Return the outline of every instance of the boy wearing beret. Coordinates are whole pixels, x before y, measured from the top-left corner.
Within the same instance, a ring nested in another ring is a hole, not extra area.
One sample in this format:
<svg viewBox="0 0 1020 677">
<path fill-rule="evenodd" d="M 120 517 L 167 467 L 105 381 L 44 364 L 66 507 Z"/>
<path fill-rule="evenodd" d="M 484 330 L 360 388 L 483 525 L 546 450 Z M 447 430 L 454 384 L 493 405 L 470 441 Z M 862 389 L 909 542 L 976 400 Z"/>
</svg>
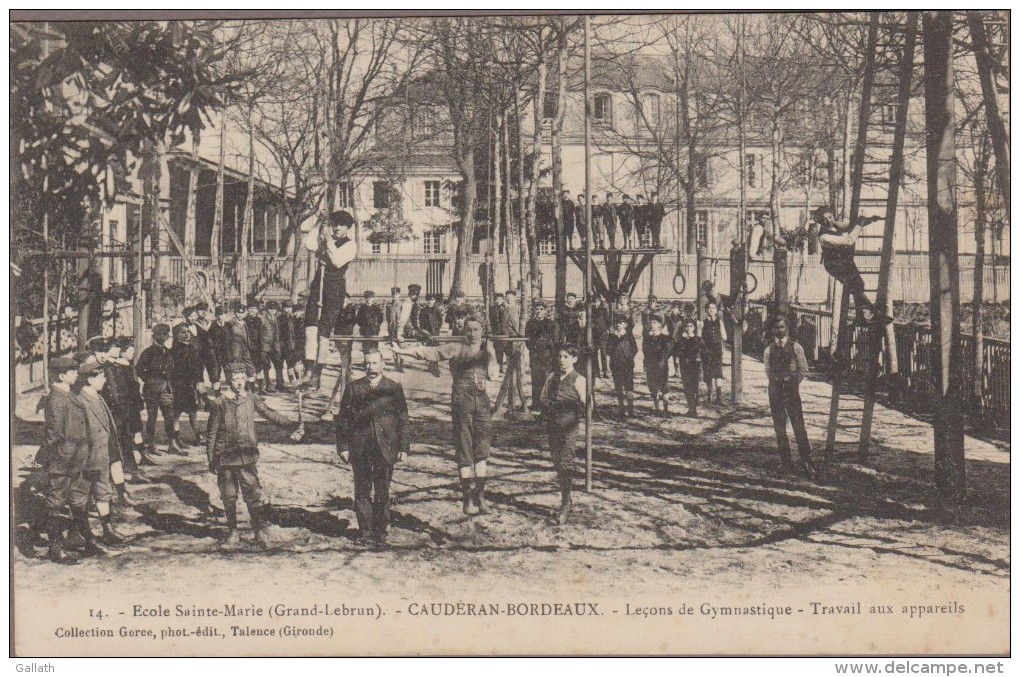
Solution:
<svg viewBox="0 0 1020 677">
<path fill-rule="evenodd" d="M 224 390 L 219 398 L 213 399 L 208 427 L 207 450 L 209 470 L 216 475 L 228 525 L 228 535 L 223 545 L 229 549 L 239 544 L 236 504 L 239 490 L 246 503 L 257 543 L 261 548 L 270 545 L 261 500 L 261 488 L 257 468 L 259 454 L 255 423 L 256 413 L 279 426 L 289 426 L 297 422 L 268 408 L 258 393 L 246 391 L 246 386 L 250 365 L 238 362 L 229 364 L 226 369 L 229 388 Z M 296 431 L 291 438 L 300 440 L 300 433 Z"/>
<path fill-rule="evenodd" d="M 142 396 L 146 406 L 147 416 L 145 428 L 146 450 L 149 455 L 158 455 L 155 444 L 155 433 L 157 416 L 162 412 L 165 433 L 170 441 L 169 448 L 170 453 L 183 453 L 177 445 L 175 429 L 176 422 L 174 396 L 171 383 L 174 370 L 173 358 L 166 344 L 170 337 L 170 325 L 159 323 L 152 328 L 152 344 L 142 352 L 136 367 L 137 373 L 143 382 Z"/>
<path fill-rule="evenodd" d="M 35 461 L 45 468 L 47 479 L 44 490 L 49 538 L 49 560 L 59 564 L 77 564 L 78 557 L 64 550 L 65 545 L 63 534 L 65 510 L 71 505 L 72 495 L 80 497 L 86 492 L 71 490 L 83 481 L 81 477 L 88 453 L 88 435 L 85 411 L 79 400 L 70 390 L 78 378 L 78 363 L 70 357 L 59 357 L 49 361 L 50 392 L 46 395 L 43 403 L 44 415 L 44 439 Z"/>
</svg>

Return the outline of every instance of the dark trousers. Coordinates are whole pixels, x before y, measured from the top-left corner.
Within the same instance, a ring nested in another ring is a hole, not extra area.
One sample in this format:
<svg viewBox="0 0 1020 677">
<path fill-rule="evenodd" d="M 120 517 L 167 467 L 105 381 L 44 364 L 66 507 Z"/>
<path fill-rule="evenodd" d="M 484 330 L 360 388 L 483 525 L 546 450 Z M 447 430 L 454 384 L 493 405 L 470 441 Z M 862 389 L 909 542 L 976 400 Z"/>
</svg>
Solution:
<svg viewBox="0 0 1020 677">
<path fill-rule="evenodd" d="M 117 430 L 121 453 L 121 459 L 124 470 L 133 471 L 138 470 L 134 455 L 134 434 L 125 421 L 117 421 Z"/>
<path fill-rule="evenodd" d="M 145 427 L 146 441 L 150 444 L 155 444 L 155 434 L 157 415 L 162 412 L 165 433 L 172 441 L 174 434 L 175 422 L 177 417 L 175 411 L 173 393 L 169 391 L 165 391 L 160 394 L 158 399 L 149 399 L 145 401 L 147 416 Z"/>
<path fill-rule="evenodd" d="M 652 236 L 653 247 L 658 248 L 661 246 L 661 221 L 654 221 L 650 224 L 650 228 Z"/>
<path fill-rule="evenodd" d="M 498 364 L 501 370 L 504 368 L 504 360 L 509 356 L 511 345 L 505 342 L 495 341 L 493 343 L 494 352 L 496 356 Z"/>
<path fill-rule="evenodd" d="M 810 443 L 806 432 L 798 383 L 792 380 L 774 382 L 769 384 L 769 400 L 780 457 L 784 463 L 792 462 L 790 445 L 786 429 L 787 420 L 789 420 L 793 428 L 800 458 L 804 461 L 809 461 L 811 457 Z"/>
<path fill-rule="evenodd" d="M 537 410 L 541 405 L 541 393 L 549 374 L 550 362 L 548 356 L 536 352 L 529 355 L 529 364 L 531 372 L 532 408 Z"/>
<path fill-rule="evenodd" d="M 235 505 L 239 491 L 250 508 L 257 507 L 261 504 L 261 487 L 256 464 L 220 467 L 217 471 L 217 482 L 221 498 L 225 505 Z"/>
<path fill-rule="evenodd" d="M 692 365 L 682 365 L 679 369 L 684 392 L 689 408 L 693 411 L 697 411 L 699 396 L 699 365 L 696 363 Z"/>
<path fill-rule="evenodd" d="M 354 505 L 359 528 L 363 534 L 372 533 L 383 534 L 387 531 L 390 519 L 389 498 L 389 487 L 394 466 L 388 463 L 377 446 L 373 447 L 361 449 L 359 453 L 351 454 L 351 462 L 354 478 Z"/>
<path fill-rule="evenodd" d="M 579 424 L 563 428 L 558 428 L 551 426 L 547 429 L 551 454 L 554 467 L 560 480 L 569 479 L 575 462 L 575 452 L 579 429 Z"/>
<path fill-rule="evenodd" d="M 451 409 L 456 462 L 459 468 L 470 467 L 488 458 L 491 444 L 491 404 L 485 391 L 466 385 L 455 384 L 453 392 Z"/>
<path fill-rule="evenodd" d="M 264 378 L 267 385 L 270 381 L 269 369 L 272 365 L 276 375 L 276 384 L 283 385 L 283 358 L 277 350 L 276 352 L 262 352 L 262 366 Z"/>
<path fill-rule="evenodd" d="M 865 294 L 864 281 L 853 259 L 848 257 L 838 259 L 826 259 L 823 264 L 826 271 L 846 288 L 854 298 L 854 302 L 857 309 L 871 308 L 872 304 Z"/>
<path fill-rule="evenodd" d="M 606 233 L 608 245 L 609 249 L 616 249 L 616 240 L 617 226 L 615 223 L 611 224 L 607 222 L 606 223 L 604 228 Z"/>
</svg>

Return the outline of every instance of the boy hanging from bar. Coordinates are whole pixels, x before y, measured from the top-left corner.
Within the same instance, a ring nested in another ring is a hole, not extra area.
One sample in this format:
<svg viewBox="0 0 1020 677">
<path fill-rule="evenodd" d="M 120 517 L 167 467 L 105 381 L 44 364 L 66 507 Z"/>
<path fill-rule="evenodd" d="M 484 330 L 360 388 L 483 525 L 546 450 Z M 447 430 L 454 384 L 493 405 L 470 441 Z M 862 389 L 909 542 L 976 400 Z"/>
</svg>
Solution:
<svg viewBox="0 0 1020 677">
<path fill-rule="evenodd" d="M 251 365 L 239 361 L 226 365 L 228 388 L 223 390 L 220 396 L 212 400 L 208 430 L 207 453 L 209 471 L 215 474 L 226 514 L 228 534 L 222 545 L 226 548 L 235 548 L 240 542 L 237 526 L 237 500 L 239 488 L 247 506 L 256 544 L 263 548 L 271 546 L 263 505 L 257 466 L 259 455 L 255 418 L 256 413 L 280 427 L 289 427 L 298 423 L 270 409 L 258 393 L 246 389 L 248 375 L 254 371 Z M 299 428 L 290 435 L 296 441 L 302 439 Z"/>
<path fill-rule="evenodd" d="M 858 324 L 864 325 L 871 323 L 874 328 L 879 331 L 893 319 L 886 314 L 887 308 L 878 309 L 866 296 L 864 282 L 854 260 L 856 242 L 865 226 L 875 221 L 884 220 L 884 216 L 875 216 L 859 219 L 857 224 L 853 226 L 835 220 L 833 212 L 830 207 L 822 206 L 813 211 L 813 217 L 818 225 L 818 238 L 822 251 L 822 262 L 826 271 L 846 288 L 852 296 L 858 314 L 856 320 Z"/>
</svg>

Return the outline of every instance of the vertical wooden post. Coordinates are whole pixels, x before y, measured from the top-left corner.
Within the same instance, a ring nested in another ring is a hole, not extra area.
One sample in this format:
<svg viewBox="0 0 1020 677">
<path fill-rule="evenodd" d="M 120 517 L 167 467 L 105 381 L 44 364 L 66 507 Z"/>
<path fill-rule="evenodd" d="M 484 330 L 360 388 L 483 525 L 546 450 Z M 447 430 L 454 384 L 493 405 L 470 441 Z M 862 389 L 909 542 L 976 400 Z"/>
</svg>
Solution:
<svg viewBox="0 0 1020 677">
<path fill-rule="evenodd" d="M 588 228 L 589 235 L 585 240 L 586 253 L 585 260 L 585 294 L 586 330 L 585 363 L 586 369 L 585 446 L 585 488 L 589 493 L 593 487 L 593 465 L 591 423 L 593 407 L 593 361 L 597 357 L 593 348 L 592 309 L 591 311 L 592 291 L 592 249 L 594 234 L 592 227 L 591 169 L 590 52 L 590 16 L 584 15 L 584 123 L 585 144 L 584 148 L 585 206 L 585 222 Z"/>
<path fill-rule="evenodd" d="M 935 483 L 941 508 L 954 511 L 961 506 L 965 495 L 965 467 L 963 421 L 964 388 L 962 367 L 964 358 L 960 349 L 958 245 L 958 229 L 955 199 L 956 182 L 953 46 L 953 13 L 948 10 L 924 13 L 923 34 L 925 74 L 925 109 L 929 226 L 930 308 L 933 343 L 934 396 L 932 404 L 934 429 Z"/>
<path fill-rule="evenodd" d="M 730 276 L 731 316 L 733 320 L 732 344 L 731 383 L 731 398 L 734 403 L 740 403 L 742 399 L 742 345 L 744 316 L 744 310 L 746 302 L 746 278 L 747 256 L 746 248 L 739 239 L 735 246 L 731 249 L 730 258 Z"/>
<path fill-rule="evenodd" d="M 697 250 L 696 282 L 697 286 L 695 292 L 696 314 L 699 320 L 704 320 L 705 316 L 705 303 L 707 299 L 703 295 L 703 282 L 708 279 L 709 275 L 708 269 L 709 263 L 707 256 L 707 249 L 704 242 L 699 242 Z"/>
<path fill-rule="evenodd" d="M 42 311 L 43 319 L 43 366 L 44 392 L 49 393 L 49 357 L 51 346 L 50 333 L 49 284 L 49 268 L 50 260 L 48 255 L 49 245 L 49 216 L 47 208 L 43 215 L 43 307 Z M 43 196 L 48 195 L 48 175 L 43 179 Z"/>
<path fill-rule="evenodd" d="M 742 358 L 743 354 L 742 337 L 747 295 L 746 290 L 746 271 L 748 260 L 747 235 L 744 230 L 746 207 L 746 165 L 744 159 L 746 140 L 744 109 L 746 97 L 746 83 L 744 67 L 744 24 L 745 18 L 742 14 L 739 20 L 739 34 L 737 40 L 737 54 L 740 82 L 738 93 L 738 137 L 739 197 L 737 221 L 737 246 L 731 255 L 731 277 L 736 273 L 732 262 L 739 257 L 739 276 L 736 284 L 737 294 L 733 295 L 734 317 L 733 347 L 731 361 L 731 395 L 733 403 L 739 403 L 742 399 Z M 731 280 L 731 288 L 735 286 Z"/>
</svg>

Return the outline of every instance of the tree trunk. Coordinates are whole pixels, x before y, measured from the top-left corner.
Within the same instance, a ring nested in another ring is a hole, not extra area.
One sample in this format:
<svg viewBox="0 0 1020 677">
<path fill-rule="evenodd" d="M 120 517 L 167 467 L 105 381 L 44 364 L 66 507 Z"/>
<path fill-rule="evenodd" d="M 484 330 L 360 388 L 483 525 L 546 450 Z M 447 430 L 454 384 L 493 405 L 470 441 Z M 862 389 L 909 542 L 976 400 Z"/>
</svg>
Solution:
<svg viewBox="0 0 1020 677">
<path fill-rule="evenodd" d="M 841 182 L 840 211 L 833 214 L 842 213 L 845 217 L 848 213 L 851 193 L 851 157 L 852 135 L 853 103 L 853 93 L 856 89 L 855 85 L 850 85 L 846 93 L 844 111 L 844 128 L 841 159 Z"/>
<path fill-rule="evenodd" d="M 199 163 L 199 138 L 196 133 L 194 140 L 189 174 L 184 237 L 184 254 L 182 261 L 184 268 L 184 280 L 185 302 L 192 298 L 197 294 L 191 268 L 195 254 L 197 222 L 197 196 L 200 170 Z"/>
<path fill-rule="evenodd" d="M 772 236 L 778 235 L 780 224 L 780 192 L 782 149 L 782 129 L 780 120 L 774 119 L 771 137 L 771 161 L 770 207 L 772 214 Z"/>
<path fill-rule="evenodd" d="M 226 115 L 222 114 L 220 119 L 219 154 L 218 161 L 214 219 L 212 228 L 210 246 L 210 263 L 215 287 L 214 295 L 220 299 L 223 293 L 222 277 L 220 261 L 220 256 L 222 244 L 222 237 L 225 215 L 224 205 L 225 197 L 225 160 L 226 130 Z"/>
<path fill-rule="evenodd" d="M 552 131 L 552 176 L 556 225 L 555 304 L 557 317 L 561 317 L 565 306 L 567 267 L 567 243 L 560 200 L 563 188 L 562 146 L 561 139 L 565 113 L 566 80 L 567 74 L 567 18 L 561 18 L 558 36 L 557 51 L 557 109 Z M 593 237 L 591 223 L 586 224 L 589 238 Z M 586 195 L 586 201 L 592 198 Z"/>
<path fill-rule="evenodd" d="M 492 157 L 488 158 L 493 172 L 491 176 L 492 191 L 490 192 L 493 202 L 491 206 L 492 222 L 490 226 L 491 239 L 489 243 L 489 250 L 492 254 L 490 268 L 488 272 L 489 278 L 494 281 L 496 264 L 499 252 L 498 243 L 503 237 L 505 249 L 505 230 L 506 224 L 504 220 L 502 186 L 503 179 L 502 160 L 503 116 L 497 114 L 492 149 Z"/>
<path fill-rule="evenodd" d="M 963 423 L 964 388 L 960 348 L 958 242 L 958 227 L 955 201 L 956 167 L 954 124 L 953 16 L 950 11 L 925 12 L 923 18 L 924 38 L 926 140 L 929 225 L 929 254 L 931 291 L 930 310 L 933 344 L 932 357 L 934 389 L 933 409 L 935 467 L 935 482 L 941 507 L 953 513 L 962 506 L 966 487 Z"/>
<path fill-rule="evenodd" d="M 520 87 L 515 87 L 515 103 L 514 107 L 516 131 L 517 151 L 517 213 L 515 221 L 515 226 L 518 248 L 518 271 L 521 301 L 521 326 L 523 326 L 530 313 L 530 296 L 524 290 L 526 276 L 525 269 L 525 263 L 528 251 L 525 236 L 525 216 L 527 208 L 527 199 L 525 191 L 524 170 L 524 142 L 522 128 L 523 116 L 520 95 Z"/>
<path fill-rule="evenodd" d="M 252 107 L 248 106 L 246 121 L 248 129 L 248 165 L 247 188 L 244 215 L 242 223 L 240 250 L 240 268 L 238 272 L 240 283 L 240 295 L 242 300 L 248 300 L 249 288 L 248 276 L 250 251 L 249 246 L 249 240 L 252 235 L 254 220 L 255 159 L 254 148 L 254 131 L 252 117 Z"/>
<path fill-rule="evenodd" d="M 541 163 L 542 133 L 544 113 L 543 109 L 546 90 L 546 67 L 544 60 L 540 60 L 536 75 L 537 82 L 535 99 L 533 103 L 533 136 L 530 172 L 530 181 L 527 198 L 526 215 L 526 230 L 529 264 L 530 294 L 534 303 L 542 299 L 542 275 L 540 265 L 540 256 L 538 228 L 536 211 Z M 560 196 L 554 196 L 554 202 L 558 202 Z M 539 53 L 542 54 L 541 39 Z"/>
<path fill-rule="evenodd" d="M 160 267 L 161 214 L 160 197 L 160 184 L 162 169 L 162 157 L 159 149 L 149 144 L 144 162 L 145 167 L 143 188 L 143 217 L 147 233 L 150 239 L 150 246 L 152 257 L 151 291 L 152 295 L 151 307 L 156 314 L 162 311 L 162 297 Z"/>
<path fill-rule="evenodd" d="M 474 150 L 470 148 L 463 152 L 458 162 L 463 180 L 462 201 L 462 217 L 460 227 L 455 230 L 457 241 L 456 245 L 453 277 L 450 292 L 451 297 L 461 293 L 463 286 L 463 277 L 468 269 L 471 244 L 475 228 L 474 219 L 477 196 L 477 180 L 474 168 Z"/>
</svg>

